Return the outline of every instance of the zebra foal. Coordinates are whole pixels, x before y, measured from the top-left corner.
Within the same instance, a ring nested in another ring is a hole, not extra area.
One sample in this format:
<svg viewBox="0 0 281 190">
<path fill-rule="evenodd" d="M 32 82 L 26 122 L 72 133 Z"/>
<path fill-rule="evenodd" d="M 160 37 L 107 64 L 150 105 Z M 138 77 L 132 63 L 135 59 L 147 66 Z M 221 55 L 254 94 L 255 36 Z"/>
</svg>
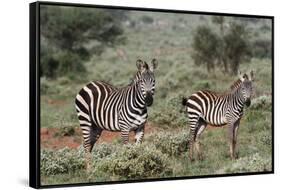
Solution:
<svg viewBox="0 0 281 190">
<path fill-rule="evenodd" d="M 240 73 L 240 78 L 231 86 L 231 90 L 223 94 L 219 94 L 214 92 L 208 91 L 199 91 L 193 94 L 188 98 L 183 98 L 182 103 L 186 108 L 189 120 L 190 128 L 189 150 L 189 154 L 190 160 L 194 160 L 193 156 L 194 150 L 194 144 L 196 150 L 198 154 L 199 159 L 202 159 L 202 153 L 200 150 L 200 145 L 199 138 L 202 133 L 209 123 L 210 124 L 219 127 L 224 125 L 228 125 L 229 129 L 230 147 L 230 155 L 232 159 L 236 159 L 236 152 L 235 152 L 237 140 L 237 134 L 240 122 L 243 115 L 243 109 L 245 105 L 250 106 L 253 89 L 252 88 L 253 72 L 251 71 L 249 77 L 247 74 L 241 75 Z"/>
<path fill-rule="evenodd" d="M 155 87 L 155 83 L 154 70 L 157 66 L 157 60 L 153 59 L 150 65 L 141 60 L 137 60 L 136 65 L 138 69 L 133 81 L 127 86 L 122 88 L 118 88 L 101 81 L 97 81 L 91 82 L 82 88 L 77 95 L 75 101 L 75 105 L 84 141 L 83 145 L 86 155 L 86 168 L 89 170 L 91 158 L 90 154 L 94 145 L 99 138 L 103 130 L 106 130 L 114 132 L 121 132 L 121 136 L 125 145 L 129 140 L 129 131 L 135 131 L 135 143 L 141 143 L 144 135 L 144 128 L 148 116 L 147 111 L 147 107 L 151 106 L 153 102 L 153 98 Z"/>
</svg>

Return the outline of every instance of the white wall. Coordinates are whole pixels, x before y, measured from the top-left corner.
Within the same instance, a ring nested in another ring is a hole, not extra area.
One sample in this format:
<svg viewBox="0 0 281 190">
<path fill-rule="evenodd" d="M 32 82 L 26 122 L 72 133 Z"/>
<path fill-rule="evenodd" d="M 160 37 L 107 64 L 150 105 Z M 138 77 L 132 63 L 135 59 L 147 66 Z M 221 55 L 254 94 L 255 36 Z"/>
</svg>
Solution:
<svg viewBox="0 0 281 190">
<path fill-rule="evenodd" d="M 29 96 L 28 91 L 28 82 L 29 70 L 28 66 L 29 44 L 29 38 L 28 3 L 32 1 L 14 0 L 1 1 L 0 8 L 0 45 L 1 49 L 0 54 L 0 114 L 1 121 L 0 124 L 0 189 L 28 189 L 28 100 Z M 224 0 L 175 0 L 171 1 L 157 0 L 152 0 L 148 1 L 142 0 L 83 0 L 69 0 L 68 2 L 111 5 L 171 9 L 216 12 L 225 12 L 246 14 L 271 15 L 275 16 L 275 83 L 281 80 L 280 63 L 280 56 L 281 14 L 280 7 L 277 0 L 257 0 L 253 1 L 237 0 L 226 1 Z M 280 106 L 281 101 L 278 99 L 280 95 L 280 86 L 275 85 L 275 134 L 276 174 L 272 175 L 267 175 L 236 177 L 231 177 L 204 179 L 143 183 L 139 183 L 116 185 L 107 185 L 92 187 L 82 187 L 85 189 L 144 189 L 154 189 L 158 188 L 165 189 L 191 189 L 195 188 L 204 189 L 218 189 L 228 190 L 240 188 L 263 189 L 267 189 L 275 187 L 280 184 L 280 138 L 278 138 L 280 131 L 279 127 L 280 121 L 278 106 Z"/>
</svg>

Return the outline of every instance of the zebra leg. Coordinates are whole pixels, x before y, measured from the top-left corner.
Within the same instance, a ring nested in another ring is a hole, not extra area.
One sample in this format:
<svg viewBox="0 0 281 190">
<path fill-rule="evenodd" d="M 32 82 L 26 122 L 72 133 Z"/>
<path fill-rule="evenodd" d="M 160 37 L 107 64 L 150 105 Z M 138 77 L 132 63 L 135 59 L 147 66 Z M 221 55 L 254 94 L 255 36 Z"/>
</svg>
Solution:
<svg viewBox="0 0 281 190">
<path fill-rule="evenodd" d="M 190 161 L 194 161 L 193 155 L 194 151 L 194 144 L 196 136 L 196 132 L 198 127 L 198 123 L 199 119 L 191 120 L 190 118 L 189 123 L 190 121 L 190 126 L 189 141 L 189 155 Z"/>
<path fill-rule="evenodd" d="M 201 144 L 199 140 L 200 136 L 204 130 L 207 126 L 207 124 L 204 120 L 200 118 L 198 122 L 198 127 L 196 131 L 195 140 L 195 144 L 194 142 L 196 150 L 197 151 L 199 160 L 203 160 L 203 155 L 201 149 Z"/>
<path fill-rule="evenodd" d="M 240 120 L 236 121 L 233 125 L 232 123 L 229 127 L 230 147 L 230 154 L 232 160 L 233 158 L 233 160 L 237 158 L 236 149 L 237 138 L 237 134 L 239 126 Z"/>
<path fill-rule="evenodd" d="M 128 144 L 129 140 L 129 130 L 121 130 L 121 137 L 123 141 L 124 144 Z"/>
<path fill-rule="evenodd" d="M 145 125 L 140 126 L 138 129 L 135 130 L 135 143 L 137 144 L 141 144 L 144 134 L 144 129 Z"/>
<path fill-rule="evenodd" d="M 233 151 L 234 157 L 236 160 L 238 158 L 238 154 L 236 150 L 237 140 L 237 139 L 238 132 L 240 121 L 239 119 L 236 123 L 235 121 L 234 128 L 233 143 L 233 149 L 232 147 Z"/>
<path fill-rule="evenodd" d="M 81 126 L 84 140 L 83 146 L 85 151 L 86 167 L 87 171 L 90 171 L 91 167 L 92 160 L 91 159 L 91 152 L 94 145 L 99 138 L 102 132 L 102 129 L 95 126 L 90 126 L 92 127 L 87 126 L 89 127 L 82 127 Z"/>
</svg>

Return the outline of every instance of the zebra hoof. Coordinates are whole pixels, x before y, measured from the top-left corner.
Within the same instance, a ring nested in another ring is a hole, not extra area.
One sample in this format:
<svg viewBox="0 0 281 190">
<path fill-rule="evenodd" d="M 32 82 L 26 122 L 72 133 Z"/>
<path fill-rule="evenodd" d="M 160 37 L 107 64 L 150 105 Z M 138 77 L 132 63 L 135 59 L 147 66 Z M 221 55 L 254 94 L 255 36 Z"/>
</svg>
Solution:
<svg viewBox="0 0 281 190">
<path fill-rule="evenodd" d="M 231 160 L 233 160 L 233 161 L 238 159 L 238 158 L 237 154 L 236 156 L 231 156 Z"/>
<path fill-rule="evenodd" d="M 190 162 L 194 162 L 195 160 L 195 159 L 190 157 L 190 159 L 189 157 Z"/>
<path fill-rule="evenodd" d="M 200 161 L 204 160 L 204 157 L 201 153 L 199 156 L 198 154 L 198 158 Z"/>
<path fill-rule="evenodd" d="M 235 155 L 235 159 L 238 159 L 239 157 L 239 153 L 238 151 Z"/>
</svg>

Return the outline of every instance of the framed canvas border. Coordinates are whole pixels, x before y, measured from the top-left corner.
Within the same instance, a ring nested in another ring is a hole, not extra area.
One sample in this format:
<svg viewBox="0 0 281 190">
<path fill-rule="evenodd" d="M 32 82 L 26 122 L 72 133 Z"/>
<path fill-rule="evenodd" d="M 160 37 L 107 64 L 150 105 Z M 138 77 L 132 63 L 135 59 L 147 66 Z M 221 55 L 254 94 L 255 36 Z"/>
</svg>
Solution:
<svg viewBox="0 0 281 190">
<path fill-rule="evenodd" d="M 227 177 L 251 175 L 266 174 L 274 174 L 274 99 L 274 16 L 254 15 L 240 14 L 196 11 L 178 10 L 159 9 L 153 8 L 127 7 L 103 5 L 95 5 L 71 3 L 49 2 L 39 2 L 29 3 L 29 24 L 30 32 L 29 30 L 30 46 L 30 58 L 29 71 L 30 69 L 29 90 L 30 95 L 29 98 L 29 154 L 29 185 L 34 188 L 43 188 L 66 187 L 84 186 L 106 184 L 134 183 L 135 182 L 145 182 L 169 180 L 176 180 L 200 178 L 221 177 Z M 271 19 L 272 27 L 271 35 L 272 45 L 272 122 L 272 171 L 256 172 L 247 172 L 231 174 L 216 174 L 212 175 L 190 176 L 159 178 L 136 180 L 113 181 L 107 182 L 78 183 L 72 184 L 50 185 L 41 185 L 40 180 L 40 75 L 39 77 L 40 69 L 40 5 L 67 6 L 76 7 L 99 8 L 113 9 L 126 10 L 141 11 L 162 12 L 166 12 L 182 14 L 218 15 L 220 16 L 243 17 L 252 18 Z"/>
</svg>

